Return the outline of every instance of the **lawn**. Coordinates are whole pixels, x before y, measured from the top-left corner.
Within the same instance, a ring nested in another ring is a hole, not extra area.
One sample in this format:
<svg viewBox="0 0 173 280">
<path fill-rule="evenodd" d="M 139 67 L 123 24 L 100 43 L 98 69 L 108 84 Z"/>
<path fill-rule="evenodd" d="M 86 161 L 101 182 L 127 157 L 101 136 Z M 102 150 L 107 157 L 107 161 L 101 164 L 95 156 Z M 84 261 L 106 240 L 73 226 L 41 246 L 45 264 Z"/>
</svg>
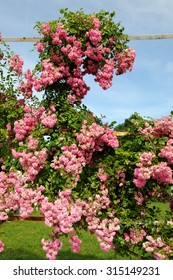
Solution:
<svg viewBox="0 0 173 280">
<path fill-rule="evenodd" d="M 51 229 L 45 226 L 44 222 L 38 221 L 8 221 L 0 226 L 0 240 L 2 239 L 5 244 L 5 249 L 0 255 L 0 260 L 45 260 L 45 253 L 42 248 L 40 241 L 43 237 L 48 238 L 51 231 Z M 98 241 L 94 235 L 90 236 L 84 231 L 80 231 L 80 237 L 83 241 L 81 244 L 81 249 L 79 253 L 73 253 L 67 238 L 63 236 L 61 239 L 64 245 L 62 249 L 60 250 L 57 258 L 61 260 L 98 260 L 120 259 L 113 250 L 108 252 L 104 252 L 100 249 Z"/>
<path fill-rule="evenodd" d="M 40 221 L 7 221 L 0 225 L 0 238 L 5 244 L 5 249 L 0 255 L 0 260 L 45 260 L 45 253 L 42 248 L 41 242 L 40 242 L 42 238 L 49 238 L 49 234 L 52 229 L 45 226 L 44 222 Z M 66 237 L 62 237 L 62 241 L 64 245 L 62 249 L 58 253 L 57 259 L 64 260 L 118 260 L 123 258 L 118 256 L 115 251 L 104 252 L 100 249 L 98 241 L 94 235 L 90 235 L 81 229 L 80 237 L 83 242 L 81 244 L 81 249 L 79 253 L 75 253 L 71 250 L 70 245 Z M 169 210 L 169 206 L 168 203 L 157 203 L 161 209 L 163 215 L 166 210 Z M 125 255 L 123 259 L 128 259 Z M 133 255 L 130 259 L 134 259 Z"/>
</svg>

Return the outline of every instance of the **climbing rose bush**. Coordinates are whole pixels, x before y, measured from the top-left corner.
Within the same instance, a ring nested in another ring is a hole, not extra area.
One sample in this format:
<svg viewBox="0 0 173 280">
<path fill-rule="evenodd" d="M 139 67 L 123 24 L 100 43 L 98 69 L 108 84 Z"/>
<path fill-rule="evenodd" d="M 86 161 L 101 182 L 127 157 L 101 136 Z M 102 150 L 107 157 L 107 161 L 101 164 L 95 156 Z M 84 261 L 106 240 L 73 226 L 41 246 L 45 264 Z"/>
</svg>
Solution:
<svg viewBox="0 0 173 280">
<path fill-rule="evenodd" d="M 147 120 L 137 117 L 132 123 L 127 134 L 118 138 L 118 134 L 114 125 L 105 123 L 84 106 L 82 101 L 90 89 L 84 79 L 85 75 L 93 75 L 96 82 L 105 90 L 111 86 L 114 75 L 119 75 L 132 70 L 136 52 L 127 46 L 127 36 L 123 34 L 124 29 L 113 21 L 114 14 L 102 11 L 96 14 L 88 15 L 81 10 L 74 13 L 65 9 L 60 11 L 63 17 L 53 21 L 41 23 L 37 22 L 35 27 L 41 36 L 40 41 L 35 44 L 39 56 L 37 64 L 33 70 L 28 69 L 23 73 L 23 61 L 20 56 L 13 53 L 1 38 L 2 51 L 0 57 L 1 72 L 0 97 L 1 104 L 0 109 L 1 122 L 0 131 L 0 220 L 5 221 L 18 210 L 21 217 L 26 218 L 37 208 L 48 227 L 52 227 L 52 232 L 49 239 L 42 238 L 41 243 L 48 259 L 56 259 L 59 251 L 63 245 L 61 238 L 63 234 L 68 235 L 72 250 L 76 253 L 80 251 L 80 245 L 82 241 L 78 236 L 80 229 L 86 229 L 96 236 L 102 250 L 107 252 L 111 249 L 122 255 L 135 254 L 140 258 L 153 259 L 173 259 L 173 242 L 171 216 L 169 212 L 161 220 L 159 209 L 153 204 L 155 200 L 166 197 L 169 193 L 168 185 L 172 183 L 172 116 L 164 117 L 160 120 Z M 4 244 L 0 240 L 0 252 L 4 251 Z M 35 92 L 41 96 L 41 101 L 36 98 Z"/>
<path fill-rule="evenodd" d="M 18 87 L 25 97 L 31 97 L 34 89 L 39 92 L 56 83 L 57 90 L 56 94 L 63 94 L 72 104 L 84 98 L 90 88 L 85 82 L 84 77 L 87 74 L 95 76 L 95 80 L 104 90 L 111 86 L 114 73 L 118 75 L 132 70 L 135 57 L 135 51 L 126 46 L 127 38 L 122 32 L 123 30 L 119 25 L 114 23 L 112 19 L 114 13 L 110 14 L 103 11 L 94 15 L 87 15 L 79 11 L 76 18 L 72 12 L 61 11 L 65 17 L 56 21 L 52 21 L 48 23 L 37 23 L 36 28 L 43 38 L 36 45 L 37 50 L 40 54 L 40 62 L 36 67 L 34 73 L 28 70 L 24 74 L 24 78 Z M 19 74 L 21 73 L 21 59 L 15 55 L 10 60 L 10 67 Z M 76 21 L 80 19 L 81 24 L 80 28 Z"/>
</svg>

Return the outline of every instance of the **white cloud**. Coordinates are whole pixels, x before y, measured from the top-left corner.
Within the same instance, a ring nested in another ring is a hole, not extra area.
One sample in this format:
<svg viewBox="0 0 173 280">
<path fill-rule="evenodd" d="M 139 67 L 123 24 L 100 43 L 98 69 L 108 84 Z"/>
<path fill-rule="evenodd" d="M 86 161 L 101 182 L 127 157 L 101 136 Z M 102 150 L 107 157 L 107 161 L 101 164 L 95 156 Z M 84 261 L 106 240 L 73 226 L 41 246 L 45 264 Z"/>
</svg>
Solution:
<svg viewBox="0 0 173 280">
<path fill-rule="evenodd" d="M 86 13 L 90 13 L 97 12 L 102 9 L 110 11 L 115 11 L 116 13 L 115 21 L 120 21 L 125 28 L 125 30 L 129 35 L 136 34 L 136 35 L 152 33 L 172 33 L 173 17 L 172 18 L 173 5 L 173 0 L 115 0 L 117 1 L 109 0 L 75 0 L 71 1 L 67 0 L 36 0 L 32 1 L 28 0 L 8 0 L 2 1 L 0 12 L 0 24 L 2 33 L 6 36 L 27 36 L 33 36 L 37 34 L 33 29 L 34 26 L 37 20 L 43 21 L 47 21 L 58 18 L 59 14 L 59 9 L 67 7 L 73 11 L 83 8 Z"/>
<path fill-rule="evenodd" d="M 125 25 L 126 29 L 129 33 L 133 33 L 139 35 L 138 33 L 145 34 L 159 32 L 169 33 L 172 32 L 173 16 L 172 18 L 173 4 L 173 0 L 144 0 L 146 1 L 140 0 L 118 0 L 111 4 L 115 10 L 119 11 L 118 16 L 121 16 L 120 21 Z"/>
</svg>

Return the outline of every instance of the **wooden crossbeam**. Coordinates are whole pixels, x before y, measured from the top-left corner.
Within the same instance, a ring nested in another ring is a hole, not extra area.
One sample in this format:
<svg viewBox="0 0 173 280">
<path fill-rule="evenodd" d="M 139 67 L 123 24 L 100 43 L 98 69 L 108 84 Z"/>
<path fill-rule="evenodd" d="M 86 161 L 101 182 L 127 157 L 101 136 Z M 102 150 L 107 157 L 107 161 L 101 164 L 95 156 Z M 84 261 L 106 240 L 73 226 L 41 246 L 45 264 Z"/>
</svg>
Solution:
<svg viewBox="0 0 173 280">
<path fill-rule="evenodd" d="M 128 132 L 122 132 L 114 131 L 114 135 L 117 136 L 123 136 L 130 135 L 130 133 Z"/>
<path fill-rule="evenodd" d="M 19 215 L 12 215 L 14 216 L 9 216 L 7 221 L 21 220 L 36 221 L 44 221 L 44 217 L 42 216 L 30 216 L 26 218 L 24 218 Z"/>
<path fill-rule="evenodd" d="M 130 36 L 128 37 L 130 41 L 131 40 L 151 40 L 166 39 L 173 39 L 173 34 L 155 34 L 151 35 L 142 35 Z"/>
<path fill-rule="evenodd" d="M 133 40 L 150 40 L 167 39 L 173 39 L 173 34 L 149 34 L 147 35 L 129 35 L 128 38 L 130 41 Z M 40 40 L 42 38 L 40 37 L 9 37 L 5 37 L 1 39 L 3 40 L 1 41 L 8 42 L 36 42 Z"/>
<path fill-rule="evenodd" d="M 11 38 L 9 37 L 5 37 L 1 39 L 3 40 L 1 41 L 8 42 L 36 42 L 40 40 L 42 38 L 40 37 L 15 37 Z"/>
</svg>

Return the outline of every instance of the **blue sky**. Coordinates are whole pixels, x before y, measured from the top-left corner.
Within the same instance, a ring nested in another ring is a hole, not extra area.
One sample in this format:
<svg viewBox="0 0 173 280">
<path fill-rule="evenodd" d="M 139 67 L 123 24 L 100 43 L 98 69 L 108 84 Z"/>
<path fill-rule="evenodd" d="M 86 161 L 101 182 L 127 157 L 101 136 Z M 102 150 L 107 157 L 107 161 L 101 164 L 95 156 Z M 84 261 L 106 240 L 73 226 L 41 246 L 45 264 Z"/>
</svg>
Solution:
<svg viewBox="0 0 173 280">
<path fill-rule="evenodd" d="M 106 122 L 116 121 L 120 124 L 134 112 L 138 112 L 142 116 L 149 116 L 155 118 L 168 115 L 173 109 L 173 39 L 167 39 L 163 40 L 150 40 L 130 41 L 128 45 L 136 50 L 136 59 L 133 71 L 121 76 L 114 76 L 113 85 L 110 89 L 104 91 L 95 83 L 91 77 L 86 78 L 91 89 L 83 101 L 86 106 L 98 116 L 106 115 Z M 129 35 L 162 34 L 168 34 L 173 33 L 173 0 L 167 0 L 95 0 L 21 0 L 0 0 L 0 31 L 4 37 L 24 37 L 38 36 L 37 32 L 33 28 L 37 20 L 46 22 L 55 19 L 59 18 L 59 9 L 68 7 L 70 11 L 75 11 L 81 8 L 87 13 L 99 12 L 102 8 L 107 11 L 116 11 L 115 22 L 120 22 L 125 28 L 125 33 Z M 11 48 L 22 56 L 25 62 L 25 68 L 32 68 L 36 62 L 36 54 L 30 53 L 33 43 L 11 43 Z"/>
</svg>

